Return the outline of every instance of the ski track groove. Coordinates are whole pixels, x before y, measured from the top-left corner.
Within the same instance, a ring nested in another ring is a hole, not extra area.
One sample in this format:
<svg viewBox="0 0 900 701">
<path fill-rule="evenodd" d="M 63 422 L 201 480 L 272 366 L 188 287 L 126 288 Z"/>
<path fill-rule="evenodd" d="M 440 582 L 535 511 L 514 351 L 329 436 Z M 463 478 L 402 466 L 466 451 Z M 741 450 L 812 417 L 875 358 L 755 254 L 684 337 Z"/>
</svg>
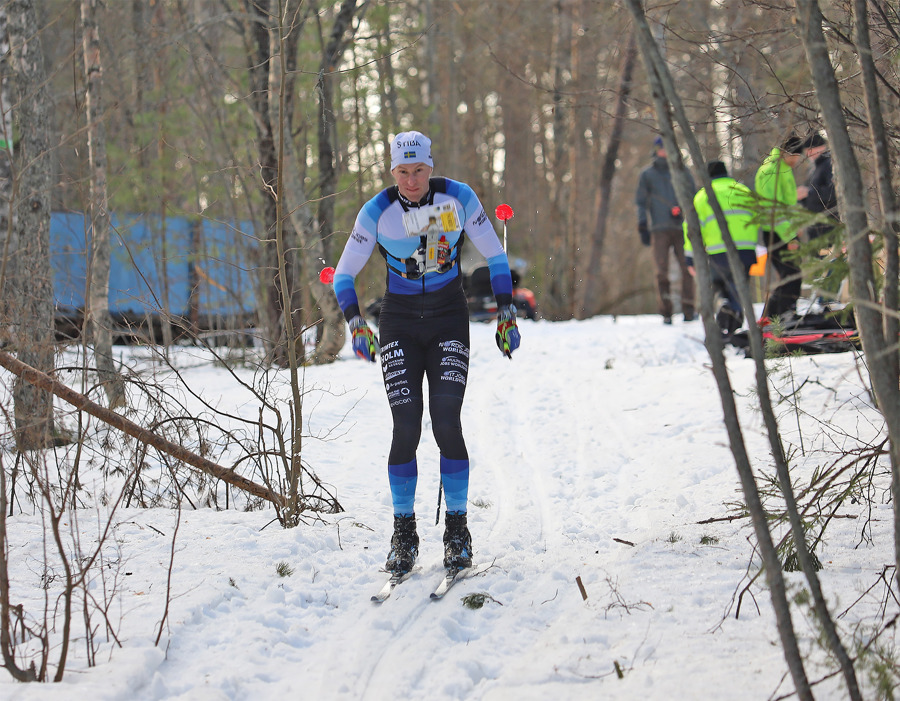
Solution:
<svg viewBox="0 0 900 701">
<path fill-rule="evenodd" d="M 609 503 L 603 499 L 604 482 L 633 481 L 647 447 L 625 442 L 642 432 L 635 416 L 627 411 L 631 397 L 606 395 L 601 363 L 548 368 L 539 352 L 499 364 L 478 355 L 494 350 L 486 348 L 473 352 L 474 371 L 464 407 L 463 423 L 472 463 L 470 519 L 477 563 L 487 565 L 495 562 L 501 574 L 492 577 L 489 568 L 481 585 L 529 619 L 534 606 L 563 595 L 563 587 L 575 587 L 574 579 L 590 556 L 602 569 L 615 566 L 616 558 L 627 555 L 610 540 L 629 505 Z M 357 699 L 374 701 L 385 688 L 405 688 L 414 696 L 433 684 L 441 664 L 434 669 L 408 664 L 412 646 L 428 639 L 424 629 L 438 625 L 446 629 L 450 644 L 466 644 L 456 595 L 437 603 L 427 597 L 439 578 L 439 568 L 430 567 L 404 583 L 381 605 L 372 604 L 368 616 L 372 635 L 355 647 L 359 672 L 345 683 Z M 441 531 L 430 523 L 433 508 L 431 454 L 437 450 L 431 435 L 430 419 L 426 411 L 423 427 L 418 503 L 424 545 Z M 518 626 L 521 649 L 530 649 L 566 627 L 562 621 L 552 631 Z M 487 691 L 484 678 L 464 666 L 453 665 L 461 683 L 470 683 L 476 695 Z M 652 366 L 620 371 L 635 372 L 635 386 L 644 391 L 660 378 Z M 545 399 L 536 413 L 522 414 L 519 407 L 534 405 L 527 396 L 537 392 Z M 508 432 L 498 436 L 491 418 L 502 411 Z M 544 566 L 548 549 L 563 566 L 547 571 Z M 507 617 L 497 610 L 497 626 L 511 625 Z M 592 412 L 584 414 L 584 393 L 589 393 Z M 635 490 L 646 486 L 637 479 Z"/>
<path fill-rule="evenodd" d="M 547 510 L 540 501 L 544 494 L 530 485 L 536 485 L 537 479 L 533 465 L 524 458 L 520 425 L 521 418 L 517 414 L 515 393 L 508 393 L 502 396 L 486 393 L 478 396 L 478 402 L 488 415 L 500 405 L 503 411 L 511 415 L 510 424 L 516 427 L 514 435 L 505 435 L 501 441 L 491 432 L 489 423 L 479 422 L 480 430 L 475 452 L 479 457 L 481 468 L 473 477 L 473 481 L 481 479 L 481 484 L 487 485 L 489 475 L 500 490 L 489 492 L 495 499 L 491 500 L 495 515 L 488 531 L 482 538 L 487 543 L 497 545 L 518 541 L 523 533 L 537 533 L 536 541 L 543 541 L 548 531 L 547 522 Z M 502 386 L 504 377 L 499 377 L 496 383 Z"/>
<path fill-rule="evenodd" d="M 362 701 L 371 698 L 377 701 L 383 698 L 379 693 L 381 689 L 391 687 L 390 681 L 379 681 L 386 674 L 396 675 L 396 670 L 403 665 L 391 664 L 393 658 L 404 656 L 402 646 L 407 639 L 405 632 L 416 621 L 422 618 L 421 614 L 433 603 L 428 597 L 428 591 L 422 593 L 422 600 L 419 604 L 412 595 L 405 596 L 401 589 L 419 579 L 424 579 L 430 574 L 430 570 L 413 577 L 401 584 L 388 600 L 381 604 L 371 604 L 376 609 L 376 615 L 397 617 L 401 605 L 408 602 L 402 622 L 390 630 L 381 630 L 389 636 L 383 645 L 373 644 L 372 640 L 366 641 L 366 648 L 377 649 L 378 653 L 370 662 L 364 674 L 357 677 L 357 692 L 354 696 Z"/>
</svg>

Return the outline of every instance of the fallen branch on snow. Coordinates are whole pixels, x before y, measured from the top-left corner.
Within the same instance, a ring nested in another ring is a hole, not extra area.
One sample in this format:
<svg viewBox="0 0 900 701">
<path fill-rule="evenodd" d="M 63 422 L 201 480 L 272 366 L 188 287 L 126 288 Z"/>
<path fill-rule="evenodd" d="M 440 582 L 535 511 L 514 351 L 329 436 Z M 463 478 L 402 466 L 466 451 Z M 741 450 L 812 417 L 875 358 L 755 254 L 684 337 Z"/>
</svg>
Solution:
<svg viewBox="0 0 900 701">
<path fill-rule="evenodd" d="M 284 497 L 265 486 L 256 483 L 240 475 L 232 469 L 221 466 L 190 451 L 134 423 L 115 412 L 94 402 L 44 373 L 24 363 L 5 352 L 0 351 L 0 365 L 22 379 L 38 388 L 51 393 L 70 404 L 134 438 L 193 467 L 248 493 L 266 500 L 279 507 L 286 507 L 286 501 Z"/>
</svg>

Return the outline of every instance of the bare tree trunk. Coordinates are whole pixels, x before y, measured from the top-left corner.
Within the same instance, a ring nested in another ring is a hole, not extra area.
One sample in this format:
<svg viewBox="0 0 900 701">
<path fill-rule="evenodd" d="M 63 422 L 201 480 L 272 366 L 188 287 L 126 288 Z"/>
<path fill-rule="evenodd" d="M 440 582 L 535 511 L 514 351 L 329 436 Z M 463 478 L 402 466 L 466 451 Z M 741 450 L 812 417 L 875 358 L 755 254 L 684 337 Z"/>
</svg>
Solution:
<svg viewBox="0 0 900 701">
<path fill-rule="evenodd" d="M 161 307 L 158 311 L 160 326 L 163 356 L 167 358 L 174 341 L 173 328 L 171 316 L 170 278 L 168 265 L 170 256 L 175 247 L 169 239 L 168 224 L 167 226 L 170 194 L 167 188 L 167 172 L 164 168 L 160 174 L 161 196 L 159 206 L 159 226 L 149 224 L 152 220 L 148 218 L 151 237 L 156 243 L 155 260 L 160 288 L 157 293 Z M 161 111 L 156 143 L 157 158 L 160 163 L 165 162 L 166 151 L 168 147 L 164 124 L 168 103 L 162 100 L 159 107 Z M 157 3 L 154 10 L 156 16 L 151 25 L 151 34 L 155 40 L 161 29 L 165 30 L 165 20 L 163 4 Z M 165 79 L 161 72 L 160 63 L 153 61 L 154 90 L 158 93 L 162 93 Z M 147 319 L 149 332 L 155 343 L 153 316 L 148 310 Z"/>
<path fill-rule="evenodd" d="M 552 182 L 550 186 L 550 207 L 549 220 L 554 222 L 549 242 L 549 259 L 545 279 L 544 310 L 545 316 L 554 319 L 568 318 L 571 311 L 571 296 L 574 262 L 570 258 L 569 229 L 565 224 L 567 220 L 568 200 L 564 184 L 566 172 L 569 162 L 565 155 L 569 134 L 570 115 L 563 97 L 569 83 L 567 77 L 572 72 L 572 42 L 574 33 L 572 12 L 574 0 L 555 0 L 557 26 L 554 38 L 555 46 L 553 61 L 553 131 Z"/>
<path fill-rule="evenodd" d="M 83 47 L 85 70 L 85 106 L 88 140 L 88 156 L 90 167 L 91 254 L 88 269 L 88 287 L 85 314 L 85 334 L 92 337 L 95 361 L 100 381 L 105 391 L 111 409 L 122 407 L 126 402 L 124 382 L 115 369 L 112 353 L 111 321 L 108 308 L 110 263 L 110 220 L 108 208 L 106 140 L 105 128 L 102 118 L 102 69 L 99 32 L 96 15 L 98 0 L 81 0 L 81 13 L 83 28 Z"/>
<path fill-rule="evenodd" d="M 822 27 L 823 19 L 818 3 L 813 0 L 797 0 L 800 28 L 828 136 L 835 167 L 841 212 L 845 225 L 850 271 L 850 284 L 857 322 L 873 388 L 885 421 L 890 443 L 894 516 L 894 534 L 895 560 L 900 563 L 900 453 L 900 394 L 894 360 L 897 338 L 885 338 L 881 307 L 875 298 L 875 285 L 864 188 L 858 163 L 852 145 Z M 900 571 L 894 574 L 900 582 Z"/>
<path fill-rule="evenodd" d="M 259 313 L 265 333 L 265 340 L 271 356 L 275 362 L 282 362 L 284 358 L 280 322 L 282 310 L 281 296 L 278 279 L 279 261 L 274 237 L 277 218 L 275 196 L 278 168 L 274 134 L 269 109 L 269 70 L 271 61 L 269 35 L 269 26 L 272 13 L 270 0 L 240 0 L 246 15 L 241 25 L 244 34 L 250 87 L 249 100 L 256 130 L 256 144 L 260 185 L 264 207 L 265 232 L 260 236 L 260 269 L 263 280 L 260 286 L 263 293 Z"/>
<path fill-rule="evenodd" d="M 750 29 L 748 19 L 750 8 L 741 0 L 730 0 L 722 8 L 719 17 L 724 20 L 726 16 L 732 33 L 738 35 L 738 40 L 718 43 L 717 52 L 724 67 L 739 79 L 731 81 L 731 89 L 734 95 L 733 116 L 725 126 L 736 138 L 726 140 L 726 146 L 730 155 L 742 168 L 732 173 L 733 177 L 742 182 L 752 182 L 756 168 L 764 151 L 760 141 L 765 132 L 765 118 L 753 89 L 755 79 L 747 58 L 754 50 L 743 37 Z M 740 159 L 734 149 L 737 145 L 740 149 Z"/>
<path fill-rule="evenodd" d="M 10 269 L 9 317 L 18 354 L 22 361 L 47 373 L 52 373 L 54 368 L 54 323 L 53 296 L 49 249 L 51 166 L 50 158 L 51 104 L 46 85 L 47 80 L 33 0 L 12 0 L 7 4 L 10 53 L 9 69 L 13 80 L 18 121 L 28 127 L 22 129 L 14 171 L 15 188 Z M 17 446 L 25 451 L 49 446 L 54 436 L 52 397 L 17 378 L 13 391 Z"/>
<path fill-rule="evenodd" d="M 268 112 L 274 130 L 277 168 L 275 192 L 271 193 L 275 202 L 275 243 L 277 254 L 277 276 L 278 292 L 284 306 L 282 313 L 284 348 L 290 373 L 292 398 L 291 407 L 291 432 L 287 503 L 282 519 L 284 527 L 298 526 L 302 507 L 300 500 L 302 468 L 303 424 L 303 406 L 299 375 L 298 345 L 302 350 L 302 343 L 294 326 L 294 318 L 291 307 L 293 278 L 289 271 L 289 243 L 290 221 L 291 209 L 285 206 L 285 200 L 288 195 L 286 171 L 293 167 L 295 162 L 292 158 L 290 124 L 287 112 L 288 94 L 293 85 L 289 76 L 287 51 L 292 54 L 297 45 L 288 38 L 296 39 L 301 30 L 297 25 L 299 8 L 295 6 L 274 18 L 274 26 L 269 27 L 269 72 L 267 94 L 269 102 Z M 290 252 L 292 260 L 297 253 L 295 244 Z M 307 207 L 305 200 L 300 207 Z"/>
<path fill-rule="evenodd" d="M 600 171 L 595 223 L 593 234 L 586 243 L 585 248 L 587 252 L 582 269 L 582 281 L 577 293 L 578 299 L 575 310 L 576 318 L 585 319 L 597 314 L 599 310 L 597 303 L 602 279 L 602 264 L 613 181 L 616 173 L 616 165 L 622 140 L 626 119 L 627 105 L 631 90 L 633 74 L 637 59 L 637 47 L 633 33 L 629 38 L 622 64 L 616 109 L 612 127 Z"/>
<path fill-rule="evenodd" d="M 241 475 L 232 469 L 221 466 L 176 444 L 106 408 L 96 403 L 46 374 L 26 364 L 3 351 L 0 351 L 0 366 L 16 375 L 17 379 L 28 384 L 47 397 L 57 396 L 78 409 L 84 411 L 141 442 L 154 448 L 250 494 L 266 500 L 277 507 L 285 507 L 285 498 L 266 486 L 258 484 Z"/>
<path fill-rule="evenodd" d="M 323 48 L 317 93 L 319 104 L 319 161 L 320 183 L 318 219 L 318 230 L 301 229 L 296 226 L 300 239 L 304 279 L 312 290 L 322 315 L 321 332 L 317 340 L 316 349 L 311 361 L 316 364 L 334 362 L 345 341 L 344 319 L 333 291 L 318 280 L 318 262 L 330 259 L 328 239 L 334 230 L 334 199 L 337 187 L 336 146 L 336 126 L 334 102 L 334 87 L 335 75 L 343 55 L 353 39 L 352 22 L 358 10 L 357 0 L 344 0 L 336 16 L 328 42 Z M 303 195 L 302 188 L 297 194 Z M 305 204 L 305 196 L 301 200 Z"/>
<path fill-rule="evenodd" d="M 759 545 L 784 654 L 799 698 L 812 701 L 813 697 L 794 630 L 781 565 L 774 545 L 741 432 L 733 392 L 724 359 L 721 334 L 714 320 L 711 275 L 708 258 L 705 254 L 699 232 L 699 223 L 695 210 L 689 205 L 686 209 L 690 239 L 695 251 L 695 260 L 707 346 L 722 403 L 726 428 L 741 484 Z M 625 0 L 635 22 L 637 39 L 646 69 L 678 199 L 683 202 L 692 202 L 692 197 L 680 151 L 677 147 L 672 115 L 674 111 L 685 135 L 693 160 L 703 164 L 703 158 L 665 64 L 653 39 L 640 0 Z M 708 176 L 702 168 L 702 182 L 711 190 Z"/>
<path fill-rule="evenodd" d="M 0 116 L 0 127 L 2 131 L 0 135 L 0 233 L 3 243 L 0 249 L 0 345 L 13 343 L 10 321 L 10 306 L 11 290 L 8 273 L 13 269 L 9 264 L 11 248 L 13 243 L 13 229 L 14 213 L 12 208 L 13 194 L 13 120 L 11 86 L 11 68 L 9 64 L 8 18 L 6 6 L 0 6 Z"/>
<path fill-rule="evenodd" d="M 600 272 L 585 266 L 585 253 L 590 243 L 595 216 L 592 207 L 581 206 L 581 202 L 593 202 L 597 193 L 595 165 L 600 146 L 592 147 L 588 134 L 593 131 L 592 116 L 593 108 L 585 96 L 592 94 L 596 87 L 597 65 L 597 53 L 592 45 L 590 33 L 576 32 L 572 38 L 572 78 L 570 82 L 571 127 L 567 153 L 569 183 L 566 189 L 566 228 L 569 233 L 566 260 L 571 262 L 571 278 L 567 291 L 569 316 L 582 317 L 581 292 L 588 279 Z M 574 27 L 585 26 L 589 20 L 590 8 L 585 0 L 578 0 L 572 7 Z"/>
<path fill-rule="evenodd" d="M 426 98 L 425 106 L 427 110 L 427 128 L 433 139 L 439 131 L 441 126 L 441 118 L 439 106 L 447 101 L 448 95 L 443 92 L 437 67 L 437 55 L 438 51 L 437 42 L 438 27 L 435 21 L 435 0 L 424 0 L 425 31 L 424 51 Z"/>
<path fill-rule="evenodd" d="M 40 677 L 33 661 L 26 669 L 20 667 L 15 655 L 16 633 L 9 576 L 10 561 L 7 534 L 7 520 L 8 498 L 5 467 L 0 463 L 0 653 L 4 667 L 17 681 L 24 682 L 37 681 Z M 4 10 L 0 8 L 0 29 L 5 29 L 6 19 Z"/>
<path fill-rule="evenodd" d="M 890 344 L 892 339 L 897 339 L 900 332 L 900 323 L 896 313 L 900 304 L 900 293 L 897 288 L 900 283 L 900 254 L 898 250 L 898 230 L 900 224 L 897 199 L 892 186 L 890 151 L 879 94 L 869 30 L 868 3 L 864 0 L 854 0 L 854 42 L 859 58 L 863 81 L 872 150 L 874 154 L 880 206 L 880 229 L 882 230 L 886 257 L 883 298 L 884 309 L 883 322 L 885 340 Z M 895 346 L 891 352 L 891 375 L 900 375 L 900 356 Z"/>
<path fill-rule="evenodd" d="M 500 69 L 496 85 L 502 112 L 502 128 L 504 133 L 516 137 L 507 137 L 504 143 L 505 156 L 500 201 L 511 204 L 516 216 L 511 228 L 511 234 L 515 243 L 508 245 L 521 255 L 530 256 L 538 251 L 542 252 L 540 258 L 546 261 L 546 247 L 537 241 L 538 232 L 543 232 L 545 228 L 538 223 L 544 221 L 544 212 L 538 212 L 540 202 L 535 194 L 537 175 L 534 168 L 535 136 L 531 130 L 530 90 L 518 79 L 531 59 L 529 42 L 519 42 L 503 55 L 503 60 L 507 63 Z"/>
</svg>

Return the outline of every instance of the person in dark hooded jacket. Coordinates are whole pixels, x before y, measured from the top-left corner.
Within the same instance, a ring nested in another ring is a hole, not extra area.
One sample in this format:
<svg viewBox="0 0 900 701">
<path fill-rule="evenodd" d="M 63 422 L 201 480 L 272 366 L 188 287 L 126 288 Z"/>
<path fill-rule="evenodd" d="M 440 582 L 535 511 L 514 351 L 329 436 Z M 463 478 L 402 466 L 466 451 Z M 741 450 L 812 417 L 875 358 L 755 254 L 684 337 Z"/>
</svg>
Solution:
<svg viewBox="0 0 900 701">
<path fill-rule="evenodd" d="M 683 214 L 674 192 L 662 139 L 658 136 L 654 142 L 655 154 L 653 162 L 641 172 L 635 197 L 637 209 L 638 229 L 642 244 L 652 248 L 654 264 L 656 271 L 658 309 L 666 324 L 671 324 L 673 311 L 669 273 L 669 251 L 674 254 L 681 272 L 681 304 L 685 322 L 695 319 L 695 287 L 693 277 L 689 274 L 685 261 L 682 230 Z M 692 192 L 696 189 L 692 178 L 690 184 Z"/>
<path fill-rule="evenodd" d="M 818 132 L 814 132 L 804 141 L 803 148 L 804 153 L 809 160 L 813 162 L 813 169 L 803 191 L 803 196 L 799 201 L 802 206 L 811 212 L 828 214 L 829 218 L 836 221 L 838 217 L 838 205 L 833 174 L 832 158 L 826 141 Z M 809 240 L 813 240 L 829 233 L 835 227 L 831 221 L 822 221 L 813 224 L 806 228 L 806 235 Z"/>
</svg>

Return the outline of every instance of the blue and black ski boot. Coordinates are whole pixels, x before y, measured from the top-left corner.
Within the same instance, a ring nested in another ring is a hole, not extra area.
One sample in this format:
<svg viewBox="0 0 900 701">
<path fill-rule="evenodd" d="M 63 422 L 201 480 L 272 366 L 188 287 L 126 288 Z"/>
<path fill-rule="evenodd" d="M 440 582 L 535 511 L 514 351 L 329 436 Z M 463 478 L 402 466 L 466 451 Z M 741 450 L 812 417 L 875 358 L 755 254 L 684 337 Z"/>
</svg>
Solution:
<svg viewBox="0 0 900 701">
<path fill-rule="evenodd" d="M 385 569 L 394 574 L 405 574 L 411 570 L 418 554 L 419 540 L 416 529 L 415 515 L 394 515 L 394 531 L 391 541 L 391 549 L 387 558 Z"/>
<path fill-rule="evenodd" d="M 443 538 L 444 548 L 444 566 L 448 569 L 462 569 L 472 566 L 472 540 L 467 525 L 467 514 L 463 512 L 446 512 L 445 517 L 445 530 Z"/>
</svg>

